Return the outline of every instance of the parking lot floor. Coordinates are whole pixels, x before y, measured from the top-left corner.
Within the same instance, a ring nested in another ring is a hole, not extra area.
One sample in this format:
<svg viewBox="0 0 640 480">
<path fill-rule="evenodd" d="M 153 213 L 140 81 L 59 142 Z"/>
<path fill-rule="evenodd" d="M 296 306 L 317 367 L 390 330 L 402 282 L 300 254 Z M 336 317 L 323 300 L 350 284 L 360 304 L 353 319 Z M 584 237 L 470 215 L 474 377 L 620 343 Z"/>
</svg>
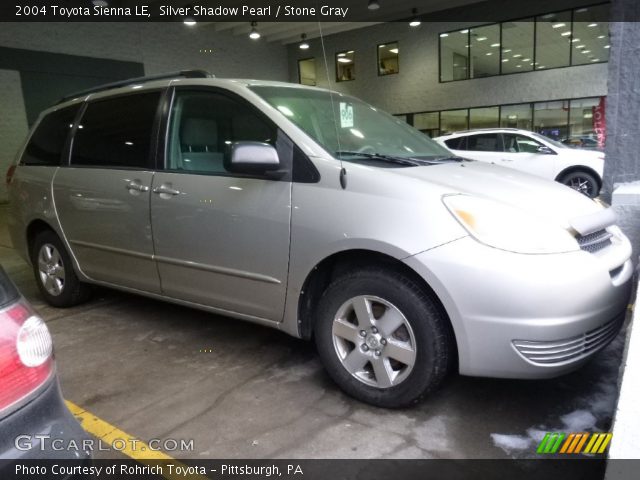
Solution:
<svg viewBox="0 0 640 480">
<path fill-rule="evenodd" d="M 13 251 L 6 229 L 6 206 L 0 206 L 0 261 L 24 295 L 46 320 L 54 339 L 58 373 L 65 398 L 141 440 L 192 440 L 193 449 L 166 452 L 177 458 L 534 458 L 537 445 L 546 432 L 609 431 L 617 395 L 618 372 L 624 343 L 624 333 L 579 371 L 553 380 L 535 381 L 498 380 L 452 375 L 440 390 L 415 407 L 401 410 L 384 410 L 362 404 L 343 394 L 324 372 L 313 345 L 267 328 L 155 300 L 103 288 L 96 289 L 90 302 L 70 309 L 57 309 L 46 305 L 37 290 L 30 267 Z M 96 452 L 96 457 L 114 458 L 113 452 Z"/>
</svg>

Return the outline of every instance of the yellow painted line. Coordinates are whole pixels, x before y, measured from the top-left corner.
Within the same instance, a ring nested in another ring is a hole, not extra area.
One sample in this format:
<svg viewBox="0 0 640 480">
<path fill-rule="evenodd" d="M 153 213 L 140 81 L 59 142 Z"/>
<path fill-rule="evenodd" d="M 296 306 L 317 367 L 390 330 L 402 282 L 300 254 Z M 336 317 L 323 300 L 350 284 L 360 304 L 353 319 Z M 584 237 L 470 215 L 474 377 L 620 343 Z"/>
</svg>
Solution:
<svg viewBox="0 0 640 480">
<path fill-rule="evenodd" d="M 119 445 L 115 450 L 124 454 L 140 463 L 151 466 L 158 464 L 158 461 L 170 461 L 174 466 L 186 467 L 181 462 L 177 461 L 172 457 L 161 451 L 151 449 L 148 444 L 132 436 L 70 401 L 65 400 L 66 405 L 73 415 L 77 418 L 84 430 L 96 437 L 103 442 L 113 446 L 115 441 Z M 162 476 L 168 480 L 186 479 L 191 480 L 209 480 L 208 477 L 199 474 L 185 475 L 170 474 L 165 466 Z"/>
</svg>

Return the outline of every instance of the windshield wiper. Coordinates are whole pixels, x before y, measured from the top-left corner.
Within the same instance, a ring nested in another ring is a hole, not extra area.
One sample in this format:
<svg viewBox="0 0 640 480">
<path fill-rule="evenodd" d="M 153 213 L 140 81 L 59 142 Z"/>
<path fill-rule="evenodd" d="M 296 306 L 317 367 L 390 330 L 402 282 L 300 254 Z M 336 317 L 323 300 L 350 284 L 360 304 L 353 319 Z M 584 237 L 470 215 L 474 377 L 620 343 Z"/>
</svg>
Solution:
<svg viewBox="0 0 640 480">
<path fill-rule="evenodd" d="M 424 163 L 422 160 L 416 159 L 411 159 L 375 153 L 366 153 L 354 151 L 345 151 L 341 150 L 334 153 L 338 156 L 347 155 L 358 156 L 374 160 L 379 160 L 402 165 L 411 166 L 418 166 Z"/>
<path fill-rule="evenodd" d="M 467 160 L 463 158 L 458 156 L 443 156 L 441 157 L 431 157 L 427 159 L 424 159 L 424 161 L 432 162 L 436 163 L 445 162 L 462 162 Z M 415 159 L 418 160 L 420 159 Z"/>
</svg>

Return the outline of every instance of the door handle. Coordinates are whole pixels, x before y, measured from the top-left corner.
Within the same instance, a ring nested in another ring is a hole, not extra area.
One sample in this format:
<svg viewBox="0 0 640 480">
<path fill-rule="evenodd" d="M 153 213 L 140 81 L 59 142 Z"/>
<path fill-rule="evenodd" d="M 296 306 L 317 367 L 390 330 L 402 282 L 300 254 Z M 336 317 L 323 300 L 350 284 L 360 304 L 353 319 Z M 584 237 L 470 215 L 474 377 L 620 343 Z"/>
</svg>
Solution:
<svg viewBox="0 0 640 480">
<path fill-rule="evenodd" d="M 126 189 L 130 191 L 145 192 L 149 191 L 149 187 L 141 184 L 137 181 L 132 181 L 128 183 L 127 182 Z"/>
<path fill-rule="evenodd" d="M 153 193 L 158 194 L 178 195 L 182 193 L 179 190 L 172 188 L 167 185 L 162 185 L 153 189 Z"/>
</svg>

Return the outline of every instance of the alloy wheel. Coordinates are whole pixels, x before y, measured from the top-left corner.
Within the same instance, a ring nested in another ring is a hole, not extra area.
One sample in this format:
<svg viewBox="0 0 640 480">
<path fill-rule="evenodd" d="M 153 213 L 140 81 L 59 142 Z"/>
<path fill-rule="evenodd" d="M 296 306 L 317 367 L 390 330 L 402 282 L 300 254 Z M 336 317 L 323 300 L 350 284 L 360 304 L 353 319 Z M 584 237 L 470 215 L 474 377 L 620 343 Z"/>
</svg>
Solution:
<svg viewBox="0 0 640 480">
<path fill-rule="evenodd" d="M 53 296 L 59 296 L 63 291 L 65 283 L 65 268 L 60 254 L 54 245 L 45 242 L 40 248 L 37 259 L 38 263 L 38 269 L 40 280 L 43 286 L 48 293 Z"/>
</svg>

